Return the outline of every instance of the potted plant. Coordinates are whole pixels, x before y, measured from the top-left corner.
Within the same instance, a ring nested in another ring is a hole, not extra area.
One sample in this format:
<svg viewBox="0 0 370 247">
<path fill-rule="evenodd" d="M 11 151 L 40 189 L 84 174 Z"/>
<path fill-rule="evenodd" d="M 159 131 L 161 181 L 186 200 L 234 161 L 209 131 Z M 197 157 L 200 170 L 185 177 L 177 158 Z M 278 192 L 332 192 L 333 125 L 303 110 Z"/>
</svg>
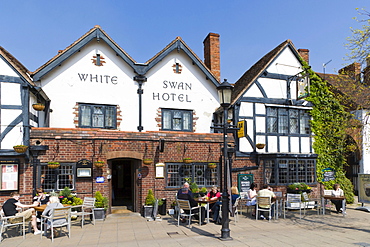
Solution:
<svg viewBox="0 0 370 247">
<path fill-rule="evenodd" d="M 98 160 L 94 162 L 95 167 L 100 168 L 104 166 L 105 162 L 100 160 Z"/>
<path fill-rule="evenodd" d="M 144 164 L 148 165 L 152 163 L 154 161 L 150 158 L 144 158 L 143 161 Z"/>
<path fill-rule="evenodd" d="M 209 169 L 213 169 L 217 167 L 217 164 L 215 163 L 208 163 L 208 167 Z"/>
<path fill-rule="evenodd" d="M 96 220 L 104 220 L 105 218 L 106 211 L 109 205 L 108 198 L 103 196 L 100 191 L 97 191 L 95 194 L 95 201 L 94 216 Z"/>
<path fill-rule="evenodd" d="M 153 213 L 153 210 L 156 199 L 155 199 L 153 191 L 150 189 L 149 188 L 145 201 L 145 205 L 143 207 L 143 217 L 147 218 L 151 218 Z"/>
<path fill-rule="evenodd" d="M 14 146 L 13 147 L 14 151 L 18 153 L 25 153 L 27 151 L 28 147 L 29 146 L 23 145 L 16 145 Z"/>
<path fill-rule="evenodd" d="M 202 197 L 206 195 L 207 193 L 207 188 L 206 187 L 202 187 L 199 191 L 199 195 Z"/>
<path fill-rule="evenodd" d="M 192 158 L 184 158 L 183 161 L 185 163 L 192 163 Z"/>
<path fill-rule="evenodd" d="M 294 183 L 287 186 L 287 191 L 288 193 L 301 194 L 303 192 L 305 192 L 310 193 L 311 191 L 311 186 L 310 188 L 307 184 L 303 183 Z"/>
<path fill-rule="evenodd" d="M 258 149 L 263 149 L 265 146 L 265 144 L 263 143 L 257 143 L 256 146 Z"/>
<path fill-rule="evenodd" d="M 56 169 L 56 168 L 60 167 L 60 163 L 58 162 L 57 162 L 51 161 L 53 162 L 48 162 L 48 168 L 52 169 Z"/>
<path fill-rule="evenodd" d="M 192 191 L 194 198 L 198 198 L 199 196 L 199 188 L 197 184 L 195 183 L 197 182 L 193 182 L 191 183 L 190 184 L 190 190 Z"/>
<path fill-rule="evenodd" d="M 33 109 L 37 111 L 43 111 L 45 109 L 45 105 L 42 103 L 36 103 L 32 105 Z"/>
</svg>

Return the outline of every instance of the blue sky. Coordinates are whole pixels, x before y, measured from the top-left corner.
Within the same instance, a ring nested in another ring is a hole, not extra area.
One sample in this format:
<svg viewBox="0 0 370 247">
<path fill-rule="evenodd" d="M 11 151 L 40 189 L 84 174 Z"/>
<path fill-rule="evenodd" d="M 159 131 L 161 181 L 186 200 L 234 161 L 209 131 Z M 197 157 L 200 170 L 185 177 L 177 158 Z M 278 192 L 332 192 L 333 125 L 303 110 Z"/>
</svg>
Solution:
<svg viewBox="0 0 370 247">
<path fill-rule="evenodd" d="M 326 67 L 326 73 L 333 73 L 349 62 L 343 59 L 348 52 L 345 48 L 346 38 L 351 35 L 350 27 L 361 27 L 352 18 L 358 15 L 356 8 L 367 8 L 370 0 L 280 0 L 250 1 L 252 0 L 227 1 L 215 0 L 211 1 L 193 0 L 182 1 L 146 0 L 137 1 L 115 0 L 65 0 L 61 1 L 39 0 L 34 1 L 8 0 L 1 0 L 0 5 L 1 12 L 0 19 L 1 30 L 0 45 L 6 49 L 30 70 L 34 71 L 63 49 L 72 43 L 96 25 L 100 25 L 114 41 L 139 63 L 146 62 L 179 35 L 199 57 L 203 59 L 203 41 L 209 32 L 220 33 L 221 51 L 221 78 L 227 78 L 231 84 L 239 79 L 243 73 L 268 52 L 287 39 L 291 39 L 297 49 L 305 48 L 310 50 L 310 64 L 315 71 L 323 73 L 323 64 L 331 60 Z"/>
</svg>

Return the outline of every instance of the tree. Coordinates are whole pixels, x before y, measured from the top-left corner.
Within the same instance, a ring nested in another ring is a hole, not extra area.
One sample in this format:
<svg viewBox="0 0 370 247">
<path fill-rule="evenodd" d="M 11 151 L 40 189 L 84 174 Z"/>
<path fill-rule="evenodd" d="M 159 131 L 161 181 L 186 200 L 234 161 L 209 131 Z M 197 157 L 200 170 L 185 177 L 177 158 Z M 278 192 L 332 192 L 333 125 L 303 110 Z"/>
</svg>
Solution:
<svg viewBox="0 0 370 247">
<path fill-rule="evenodd" d="M 361 18 L 353 17 L 356 21 L 363 24 L 361 29 L 355 29 L 351 27 L 352 37 L 347 38 L 348 43 L 345 46 L 351 51 L 347 56 L 348 60 L 354 60 L 362 64 L 366 61 L 366 59 L 370 53 L 370 13 L 364 9 L 357 9 L 358 14 L 366 18 Z"/>
</svg>

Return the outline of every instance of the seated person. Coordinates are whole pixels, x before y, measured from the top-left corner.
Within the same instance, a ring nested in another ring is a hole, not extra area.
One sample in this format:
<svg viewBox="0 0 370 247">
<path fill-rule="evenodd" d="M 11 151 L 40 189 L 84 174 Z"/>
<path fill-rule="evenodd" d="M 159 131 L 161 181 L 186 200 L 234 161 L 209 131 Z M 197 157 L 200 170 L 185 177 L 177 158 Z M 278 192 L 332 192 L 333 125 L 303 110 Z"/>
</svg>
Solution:
<svg viewBox="0 0 370 247">
<path fill-rule="evenodd" d="M 181 189 L 180 189 L 177 197 L 178 199 L 187 200 L 190 202 L 190 206 L 193 207 L 199 206 L 198 205 L 198 204 L 194 199 L 190 190 L 191 189 L 183 188 Z M 205 220 L 205 208 L 203 207 L 201 207 L 201 219 L 199 219 L 199 220 L 203 226 L 204 225 L 207 223 L 203 220 Z M 199 208 L 192 210 L 192 213 L 197 213 L 199 212 Z M 185 213 L 189 213 L 189 211 L 185 209 Z M 185 222 L 184 218 L 181 222 Z"/>
<path fill-rule="evenodd" d="M 45 194 L 42 188 L 37 188 L 36 191 L 37 194 L 36 195 L 33 199 L 34 204 L 38 203 L 37 204 L 37 206 L 39 206 L 47 204 L 49 201 L 49 195 Z M 37 218 L 40 219 L 41 217 L 42 212 L 37 212 Z"/>
<path fill-rule="evenodd" d="M 50 216 L 51 213 L 53 208 L 60 208 L 65 207 L 59 202 L 59 198 L 56 196 L 51 196 L 49 202 L 50 202 L 43 212 L 42 215 L 45 216 Z M 52 229 L 51 227 L 51 223 L 48 219 L 47 224 L 47 229 L 49 229 L 54 232 L 54 237 L 58 237 L 59 233 L 56 229 Z M 65 219 L 57 219 L 53 220 L 54 225 L 55 224 L 62 224 L 67 222 L 67 220 Z"/>
<path fill-rule="evenodd" d="M 263 189 L 258 191 L 257 196 L 260 197 L 270 197 L 272 202 L 276 199 L 276 195 L 273 192 L 271 187 L 266 184 L 264 186 L 263 184 Z M 268 216 L 266 215 L 264 215 L 268 213 L 269 212 L 261 212 L 260 218 L 263 219 L 268 219 Z M 259 208 L 263 208 L 266 209 L 270 208 L 270 205 L 262 205 L 264 206 L 259 206 Z M 271 215 L 274 215 L 274 207 L 272 207 L 271 210 Z"/>
<path fill-rule="evenodd" d="M 247 193 L 248 195 L 248 199 L 249 199 L 246 204 L 246 206 L 254 206 L 252 216 L 255 216 L 256 209 L 255 209 L 257 193 L 257 185 L 256 183 L 252 183 L 250 187 L 250 188 Z"/>
<path fill-rule="evenodd" d="M 338 184 L 334 184 L 334 189 L 332 191 L 332 196 L 337 197 L 344 197 L 344 193 L 342 189 L 340 189 L 340 185 Z M 343 211 L 342 204 L 342 200 L 338 200 L 332 199 L 331 202 L 335 205 L 337 214 L 338 213 L 342 213 Z"/>
<path fill-rule="evenodd" d="M 214 186 L 214 188 L 213 186 L 211 190 L 207 195 L 207 196 L 209 199 L 210 200 L 219 200 L 221 198 L 221 194 L 218 190 L 216 186 Z"/>
<path fill-rule="evenodd" d="M 220 222 L 219 218 L 219 214 L 220 208 L 223 202 L 219 201 L 215 203 L 214 204 L 211 209 L 211 210 L 213 213 L 213 222 L 218 223 L 216 222 Z M 237 188 L 238 187 L 233 186 L 232 188 L 231 186 L 231 197 L 232 205 L 234 205 L 236 201 L 236 200 L 239 196 L 239 192 Z"/>
<path fill-rule="evenodd" d="M 6 201 L 3 205 L 3 211 L 5 216 L 24 216 L 26 222 L 27 221 L 31 221 L 35 236 L 36 235 L 41 234 L 41 231 L 38 230 L 36 221 L 36 217 L 34 207 L 19 213 L 17 210 L 17 207 L 22 208 L 27 208 L 37 206 L 36 204 L 30 205 L 24 205 L 19 202 L 20 194 L 17 192 L 11 192 L 10 196 L 11 198 Z M 20 219 L 12 219 L 9 221 L 15 223 L 21 221 Z"/>
<path fill-rule="evenodd" d="M 177 194 L 177 199 L 179 195 L 182 194 L 183 191 L 187 191 L 185 192 L 188 193 L 192 196 L 190 197 L 193 197 L 193 195 L 190 189 L 190 186 L 188 182 L 185 182 L 183 185 L 183 187 L 179 189 L 178 193 Z"/>
</svg>

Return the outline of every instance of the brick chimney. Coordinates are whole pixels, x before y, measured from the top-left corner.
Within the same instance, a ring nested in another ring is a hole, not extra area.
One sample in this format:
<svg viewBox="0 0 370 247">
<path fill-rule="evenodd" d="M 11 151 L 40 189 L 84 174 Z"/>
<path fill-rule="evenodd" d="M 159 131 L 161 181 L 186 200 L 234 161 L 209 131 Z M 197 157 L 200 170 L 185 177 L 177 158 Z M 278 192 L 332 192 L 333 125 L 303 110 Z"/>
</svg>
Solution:
<svg viewBox="0 0 370 247">
<path fill-rule="evenodd" d="M 204 62 L 206 66 L 210 69 L 214 76 L 220 81 L 220 43 L 219 39 L 220 35 L 215 33 L 209 33 L 208 35 L 203 42 L 204 46 Z"/>
<path fill-rule="evenodd" d="M 298 51 L 303 60 L 307 62 L 308 65 L 309 63 L 309 50 L 307 49 L 298 49 Z"/>
<path fill-rule="evenodd" d="M 338 73 L 341 74 L 347 75 L 358 81 L 360 81 L 361 77 L 361 64 L 355 62 L 339 70 Z"/>
</svg>

